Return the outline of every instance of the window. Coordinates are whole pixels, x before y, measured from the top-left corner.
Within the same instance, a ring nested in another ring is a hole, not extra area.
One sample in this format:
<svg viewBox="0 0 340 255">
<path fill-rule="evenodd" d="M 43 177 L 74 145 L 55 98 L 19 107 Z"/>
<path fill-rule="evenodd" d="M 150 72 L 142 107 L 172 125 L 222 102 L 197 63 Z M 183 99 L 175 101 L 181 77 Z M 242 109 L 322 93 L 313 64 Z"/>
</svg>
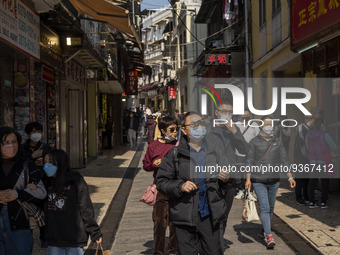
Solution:
<svg viewBox="0 0 340 255">
<path fill-rule="evenodd" d="M 272 0 L 272 48 L 273 48 L 280 44 L 282 40 L 281 21 L 281 15 L 280 0 Z"/>
<path fill-rule="evenodd" d="M 279 0 L 272 0 L 272 14 L 276 13 L 276 11 L 280 9 L 281 5 L 281 1 Z"/>
<path fill-rule="evenodd" d="M 266 0 L 259 0 L 259 23 L 260 29 L 266 22 L 266 3 L 265 5 Z"/>
</svg>

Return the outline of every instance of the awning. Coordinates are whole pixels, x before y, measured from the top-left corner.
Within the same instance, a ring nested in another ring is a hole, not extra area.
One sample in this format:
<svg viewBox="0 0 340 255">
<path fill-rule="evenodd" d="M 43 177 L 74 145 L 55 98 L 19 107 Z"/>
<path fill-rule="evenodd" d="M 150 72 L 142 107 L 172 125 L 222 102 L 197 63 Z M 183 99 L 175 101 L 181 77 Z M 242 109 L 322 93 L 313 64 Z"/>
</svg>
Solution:
<svg viewBox="0 0 340 255">
<path fill-rule="evenodd" d="M 134 38 L 139 45 L 140 49 L 142 49 L 141 42 L 139 36 L 130 20 L 127 10 L 123 8 L 104 0 L 70 0 L 72 4 L 73 4 L 80 14 L 86 14 L 96 19 L 107 23 L 121 32 L 129 36 Z"/>
<path fill-rule="evenodd" d="M 216 7 L 217 8 L 218 8 L 219 4 L 224 1 L 220 0 L 203 0 L 200 8 L 195 20 L 195 23 L 206 23 L 207 20 L 212 14 Z M 222 16 L 222 13 L 221 14 Z"/>
</svg>

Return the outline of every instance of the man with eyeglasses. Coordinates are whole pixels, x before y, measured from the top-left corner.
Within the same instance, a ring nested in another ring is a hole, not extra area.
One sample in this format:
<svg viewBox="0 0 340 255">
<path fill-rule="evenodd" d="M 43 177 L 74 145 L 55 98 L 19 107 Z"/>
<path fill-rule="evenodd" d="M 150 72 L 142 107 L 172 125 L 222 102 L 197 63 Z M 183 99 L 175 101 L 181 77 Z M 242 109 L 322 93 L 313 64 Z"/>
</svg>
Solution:
<svg viewBox="0 0 340 255">
<path fill-rule="evenodd" d="M 246 154 L 248 149 L 248 145 L 238 127 L 232 122 L 233 112 L 233 107 L 231 102 L 227 100 L 223 100 L 223 104 L 217 107 L 215 114 L 217 118 L 225 121 L 225 123 L 217 124 L 216 127 L 212 127 L 211 135 L 215 138 L 216 141 L 221 140 L 223 141 L 223 146 L 219 150 L 227 165 L 236 165 L 236 150 L 242 154 Z M 236 191 L 235 188 L 235 180 L 232 180 L 225 194 L 225 199 L 227 206 L 227 211 L 225 220 L 223 224 L 223 234 L 224 234 L 226 226 L 228 216 L 231 209 Z M 233 177 L 238 177 L 237 175 Z"/>
<path fill-rule="evenodd" d="M 222 164 L 221 158 L 218 154 L 220 147 L 223 146 L 222 142 L 211 139 L 207 131 L 207 124 L 199 114 L 194 112 L 188 112 L 184 117 L 182 128 L 182 137 L 178 146 L 169 151 L 163 159 L 159 168 L 156 178 L 156 185 L 158 190 L 169 197 L 170 213 L 170 218 L 174 225 L 177 237 L 179 254 L 223 254 L 221 242 L 221 225 L 226 215 L 227 209 L 223 194 L 223 191 L 228 184 L 229 177 L 228 173 L 221 171 L 215 175 L 210 174 L 201 169 Z"/>
</svg>

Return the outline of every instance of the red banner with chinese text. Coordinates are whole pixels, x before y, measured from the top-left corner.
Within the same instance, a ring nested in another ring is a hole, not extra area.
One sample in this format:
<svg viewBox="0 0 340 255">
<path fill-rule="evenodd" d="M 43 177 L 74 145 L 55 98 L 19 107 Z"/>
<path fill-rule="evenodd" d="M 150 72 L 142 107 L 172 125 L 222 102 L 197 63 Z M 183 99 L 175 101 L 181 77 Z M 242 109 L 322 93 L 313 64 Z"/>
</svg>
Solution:
<svg viewBox="0 0 340 255">
<path fill-rule="evenodd" d="M 293 48 L 298 44 L 303 42 L 311 38 L 317 34 L 328 29 L 337 24 L 340 26 L 340 0 L 317 0 L 311 1 L 291 0 L 291 45 Z"/>
<path fill-rule="evenodd" d="M 176 99 L 176 88 L 174 87 L 170 87 L 169 85 L 168 90 L 168 98 L 169 100 L 174 99 Z"/>
</svg>

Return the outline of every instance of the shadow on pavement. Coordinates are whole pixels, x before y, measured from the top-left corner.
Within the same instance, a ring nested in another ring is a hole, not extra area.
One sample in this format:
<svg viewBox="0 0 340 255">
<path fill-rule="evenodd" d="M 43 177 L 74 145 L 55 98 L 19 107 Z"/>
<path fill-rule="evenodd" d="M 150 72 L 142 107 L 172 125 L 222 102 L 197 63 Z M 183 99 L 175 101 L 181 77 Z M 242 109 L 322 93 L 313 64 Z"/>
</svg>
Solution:
<svg viewBox="0 0 340 255">
<path fill-rule="evenodd" d="M 285 192 L 281 193 L 281 196 L 277 196 L 277 200 L 288 206 L 293 208 L 299 211 L 301 213 L 297 214 L 287 215 L 287 217 L 292 219 L 302 217 L 298 214 L 304 214 L 310 217 L 327 225 L 332 228 L 336 228 L 340 226 L 339 210 L 338 209 L 340 206 L 340 194 L 337 193 L 329 194 L 329 198 L 328 203 L 329 208 L 325 209 L 316 208 L 311 210 L 307 205 L 297 205 L 295 201 L 295 192 L 290 189 L 286 183 L 281 182 L 280 187 L 288 190 Z M 316 195 L 316 200 L 320 201 L 320 192 L 317 191 L 315 197 Z M 310 227 L 313 228 L 313 226 Z"/>
</svg>

